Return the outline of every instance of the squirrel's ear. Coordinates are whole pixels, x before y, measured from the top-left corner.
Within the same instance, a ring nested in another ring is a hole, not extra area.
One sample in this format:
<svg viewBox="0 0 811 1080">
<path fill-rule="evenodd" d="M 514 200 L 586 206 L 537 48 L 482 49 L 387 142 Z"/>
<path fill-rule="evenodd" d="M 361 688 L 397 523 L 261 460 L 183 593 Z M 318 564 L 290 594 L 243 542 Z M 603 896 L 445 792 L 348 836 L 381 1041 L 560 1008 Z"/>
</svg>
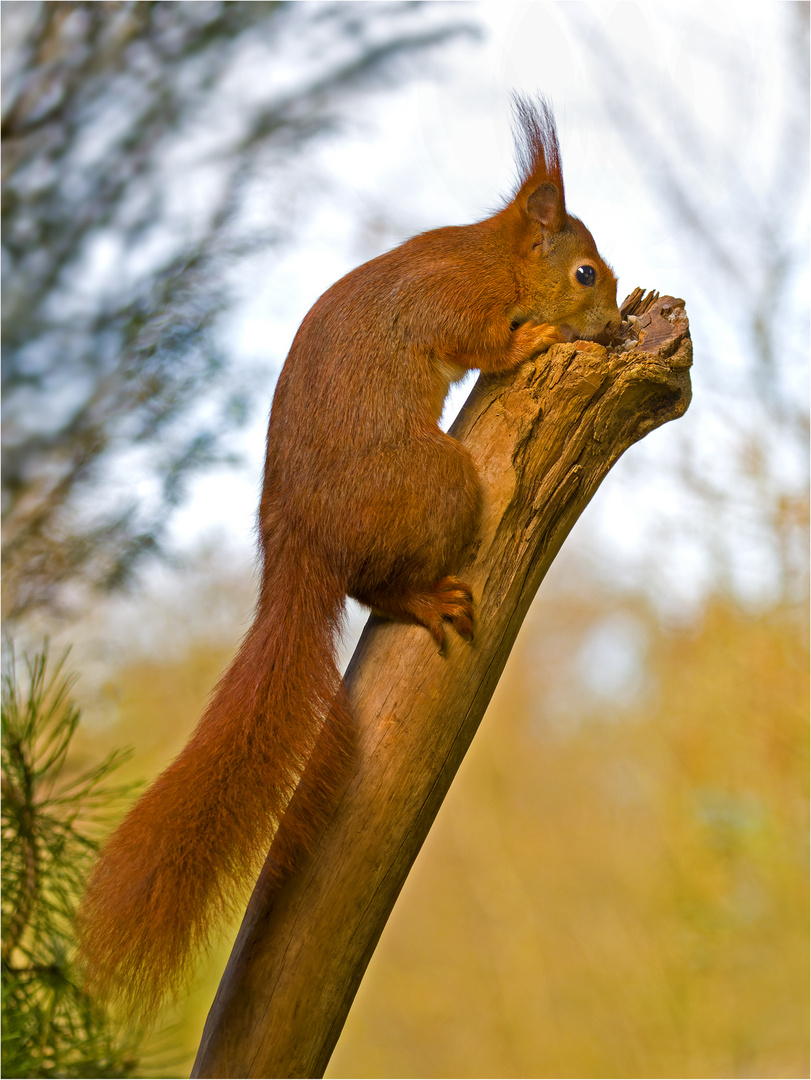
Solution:
<svg viewBox="0 0 811 1080">
<path fill-rule="evenodd" d="M 547 181 L 542 183 L 529 194 L 526 203 L 526 210 L 529 216 L 545 230 L 553 233 L 561 231 L 565 222 L 565 213 L 561 196 L 559 191 L 555 184 Z"/>
</svg>

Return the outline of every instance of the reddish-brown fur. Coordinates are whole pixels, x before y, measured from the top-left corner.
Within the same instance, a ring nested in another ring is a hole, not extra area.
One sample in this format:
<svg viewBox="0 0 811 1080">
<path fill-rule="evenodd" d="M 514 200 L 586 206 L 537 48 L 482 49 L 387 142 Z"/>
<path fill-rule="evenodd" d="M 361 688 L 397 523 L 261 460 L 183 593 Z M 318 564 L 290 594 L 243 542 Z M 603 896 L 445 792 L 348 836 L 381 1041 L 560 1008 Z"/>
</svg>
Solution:
<svg viewBox="0 0 811 1080">
<path fill-rule="evenodd" d="M 437 425 L 449 383 L 469 369 L 509 370 L 561 340 L 597 337 L 619 325 L 615 279 L 582 223 L 566 214 L 555 125 L 546 104 L 518 101 L 520 180 L 516 194 L 501 211 L 481 223 L 423 233 L 344 276 L 315 303 L 295 337 L 275 393 L 268 434 L 266 468 L 259 517 L 263 564 L 255 621 L 186 748 L 135 805 L 103 849 L 80 910 L 80 957 L 90 986 L 105 996 L 121 995 L 138 1011 L 149 1012 L 166 991 L 176 990 L 217 917 L 241 895 L 276 833 L 279 881 L 322 827 L 340 794 L 351 756 L 352 726 L 333 652 L 333 638 L 346 594 L 382 613 L 427 626 L 441 649 L 446 619 L 468 640 L 473 634 L 472 598 L 468 587 L 453 576 L 478 526 L 479 482 L 469 453 Z M 296 811 L 278 825 L 306 767 Z M 593 268 L 596 281 L 585 286 L 574 276 L 584 264 Z"/>
</svg>

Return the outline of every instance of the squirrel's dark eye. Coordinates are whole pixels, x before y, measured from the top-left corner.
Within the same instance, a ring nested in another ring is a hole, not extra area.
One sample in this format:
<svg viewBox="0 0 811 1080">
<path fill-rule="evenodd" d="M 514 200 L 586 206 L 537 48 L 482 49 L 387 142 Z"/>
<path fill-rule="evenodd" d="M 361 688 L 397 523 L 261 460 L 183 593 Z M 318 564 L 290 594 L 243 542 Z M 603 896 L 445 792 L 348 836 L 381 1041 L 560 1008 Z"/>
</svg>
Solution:
<svg viewBox="0 0 811 1080">
<path fill-rule="evenodd" d="M 584 286 L 594 286 L 596 279 L 596 271 L 591 265 L 581 265 L 576 271 L 575 275 L 577 282 Z"/>
</svg>

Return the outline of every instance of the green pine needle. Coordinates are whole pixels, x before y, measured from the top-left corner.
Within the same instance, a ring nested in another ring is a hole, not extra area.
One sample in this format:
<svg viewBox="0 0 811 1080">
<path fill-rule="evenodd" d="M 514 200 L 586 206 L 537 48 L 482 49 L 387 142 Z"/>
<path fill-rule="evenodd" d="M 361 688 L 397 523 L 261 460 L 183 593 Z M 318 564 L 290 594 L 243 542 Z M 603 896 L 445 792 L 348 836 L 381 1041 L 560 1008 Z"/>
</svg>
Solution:
<svg viewBox="0 0 811 1080">
<path fill-rule="evenodd" d="M 66 656 L 50 667 L 46 648 L 24 663 L 24 686 L 20 685 L 12 649 L 2 688 L 2 1028 L 2 1070 L 5 1077 L 132 1077 L 138 1075 L 137 1033 L 117 1031 L 106 1019 L 102 1009 L 82 992 L 72 972 L 74 914 L 106 820 L 134 785 L 108 786 L 107 778 L 130 754 L 116 750 L 95 767 L 79 772 L 69 759 L 69 748 L 81 715 L 69 695 L 75 678 L 64 673 Z"/>
</svg>

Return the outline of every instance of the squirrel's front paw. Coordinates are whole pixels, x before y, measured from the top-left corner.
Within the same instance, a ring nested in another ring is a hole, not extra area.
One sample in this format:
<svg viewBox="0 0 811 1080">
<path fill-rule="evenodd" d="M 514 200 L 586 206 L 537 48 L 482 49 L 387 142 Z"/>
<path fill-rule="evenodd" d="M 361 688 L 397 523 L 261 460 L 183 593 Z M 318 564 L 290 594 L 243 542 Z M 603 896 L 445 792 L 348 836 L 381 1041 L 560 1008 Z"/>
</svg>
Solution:
<svg viewBox="0 0 811 1080">
<path fill-rule="evenodd" d="M 536 323 L 531 321 L 522 324 L 515 331 L 516 339 L 525 355 L 525 359 L 531 359 L 546 351 L 554 344 L 564 342 L 568 340 L 560 328 L 548 323 Z"/>
</svg>

